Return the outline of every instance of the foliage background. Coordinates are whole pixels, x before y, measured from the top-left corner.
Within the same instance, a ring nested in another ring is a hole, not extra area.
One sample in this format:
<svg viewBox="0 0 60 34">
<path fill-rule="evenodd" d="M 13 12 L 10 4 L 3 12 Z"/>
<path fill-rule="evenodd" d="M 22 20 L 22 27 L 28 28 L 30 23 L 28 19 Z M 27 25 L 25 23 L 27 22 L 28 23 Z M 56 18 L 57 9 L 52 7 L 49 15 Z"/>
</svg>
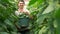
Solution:
<svg viewBox="0 0 60 34">
<path fill-rule="evenodd" d="M 60 0 L 30 0 L 29 2 L 28 9 L 30 10 L 31 14 L 32 16 L 33 14 L 34 19 L 33 17 L 33 21 L 31 21 L 32 29 L 31 31 L 33 31 L 33 34 L 60 34 L 60 26 L 59 28 L 60 24 Z M 17 30 L 13 22 L 16 18 L 17 19 L 18 18 L 14 15 L 14 11 L 18 9 L 17 5 L 18 1 L 16 0 L 0 0 L 0 34 L 18 34 L 17 31 Z"/>
</svg>

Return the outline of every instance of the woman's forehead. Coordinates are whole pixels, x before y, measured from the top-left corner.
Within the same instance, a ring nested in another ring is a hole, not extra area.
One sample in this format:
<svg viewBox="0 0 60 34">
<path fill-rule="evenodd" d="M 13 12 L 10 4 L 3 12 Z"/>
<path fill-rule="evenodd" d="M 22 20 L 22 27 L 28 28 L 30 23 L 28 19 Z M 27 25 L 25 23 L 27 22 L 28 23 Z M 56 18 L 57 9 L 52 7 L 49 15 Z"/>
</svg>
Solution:
<svg viewBox="0 0 60 34">
<path fill-rule="evenodd" d="M 18 3 L 22 3 L 24 2 L 20 2 Z"/>
</svg>

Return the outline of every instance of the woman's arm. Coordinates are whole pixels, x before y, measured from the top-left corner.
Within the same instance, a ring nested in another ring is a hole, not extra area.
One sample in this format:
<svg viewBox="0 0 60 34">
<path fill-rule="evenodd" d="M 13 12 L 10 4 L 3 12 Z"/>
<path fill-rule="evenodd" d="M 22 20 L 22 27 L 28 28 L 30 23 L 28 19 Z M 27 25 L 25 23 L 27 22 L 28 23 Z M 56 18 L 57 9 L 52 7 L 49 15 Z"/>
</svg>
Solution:
<svg viewBox="0 0 60 34">
<path fill-rule="evenodd" d="M 33 17 L 28 10 L 26 13 L 32 20 L 33 18 Z"/>
<path fill-rule="evenodd" d="M 18 30 L 22 30 L 20 29 L 22 28 L 18 27 L 17 23 L 16 25 L 16 21 L 14 21 L 14 24 Z"/>
<path fill-rule="evenodd" d="M 15 18 L 14 23 L 15 27 L 19 30 L 22 28 L 18 27 L 18 25 L 16 23 L 17 20 Z M 17 17 L 18 17 L 19 14 L 18 11 L 15 11 L 16 18 Z"/>
</svg>

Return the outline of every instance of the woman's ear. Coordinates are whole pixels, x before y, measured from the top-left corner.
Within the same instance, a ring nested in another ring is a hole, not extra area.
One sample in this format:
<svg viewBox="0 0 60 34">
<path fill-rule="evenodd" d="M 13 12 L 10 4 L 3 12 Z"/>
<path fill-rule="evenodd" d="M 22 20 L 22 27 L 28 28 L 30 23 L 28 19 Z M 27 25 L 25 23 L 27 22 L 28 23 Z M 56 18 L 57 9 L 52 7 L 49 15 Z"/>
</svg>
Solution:
<svg viewBox="0 0 60 34">
<path fill-rule="evenodd" d="M 18 8 L 20 6 L 19 2 L 18 4 Z"/>
</svg>

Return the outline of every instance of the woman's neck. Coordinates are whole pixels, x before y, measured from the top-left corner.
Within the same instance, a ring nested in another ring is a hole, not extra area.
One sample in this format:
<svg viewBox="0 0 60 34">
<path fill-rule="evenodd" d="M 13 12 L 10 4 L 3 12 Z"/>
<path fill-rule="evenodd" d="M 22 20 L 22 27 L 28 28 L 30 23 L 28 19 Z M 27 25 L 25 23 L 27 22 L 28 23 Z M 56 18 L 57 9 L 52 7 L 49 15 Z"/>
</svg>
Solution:
<svg viewBox="0 0 60 34">
<path fill-rule="evenodd" d="M 21 12 L 25 9 L 22 8 L 19 8 L 18 11 Z"/>
</svg>

